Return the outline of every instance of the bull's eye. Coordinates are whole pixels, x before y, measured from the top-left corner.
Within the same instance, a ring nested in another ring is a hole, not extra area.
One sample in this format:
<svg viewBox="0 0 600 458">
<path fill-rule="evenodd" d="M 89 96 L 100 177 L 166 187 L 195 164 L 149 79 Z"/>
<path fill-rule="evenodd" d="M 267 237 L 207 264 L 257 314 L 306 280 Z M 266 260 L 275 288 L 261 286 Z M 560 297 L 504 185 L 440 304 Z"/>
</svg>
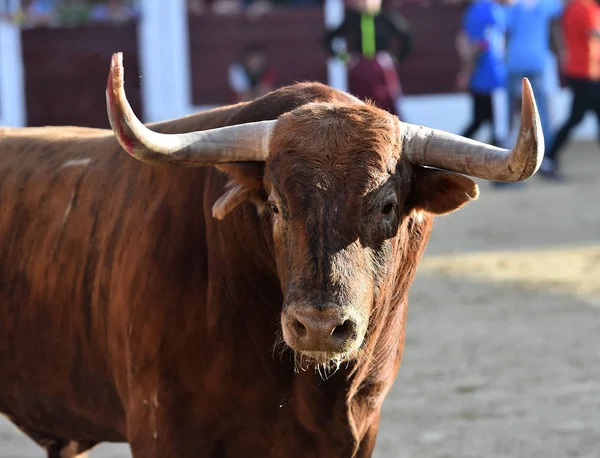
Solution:
<svg viewBox="0 0 600 458">
<path fill-rule="evenodd" d="M 382 207 L 381 212 L 382 214 L 387 215 L 391 214 L 394 209 L 395 205 L 393 202 L 391 202 L 386 204 Z"/>
<path fill-rule="evenodd" d="M 268 204 L 272 212 L 275 214 L 279 213 L 279 209 L 277 205 L 276 204 L 272 202 L 268 202 Z"/>
</svg>

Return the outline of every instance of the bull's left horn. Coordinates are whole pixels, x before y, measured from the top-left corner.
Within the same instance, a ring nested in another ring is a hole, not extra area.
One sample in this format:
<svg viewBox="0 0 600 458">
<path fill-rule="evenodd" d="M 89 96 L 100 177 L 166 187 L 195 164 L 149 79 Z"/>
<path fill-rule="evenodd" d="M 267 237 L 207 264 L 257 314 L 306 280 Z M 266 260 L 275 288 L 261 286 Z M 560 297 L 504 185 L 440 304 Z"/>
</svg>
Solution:
<svg viewBox="0 0 600 458">
<path fill-rule="evenodd" d="M 544 140 L 540 120 L 531 86 L 528 80 L 524 77 L 523 82 L 521 120 L 518 137 L 515 147 L 511 150 L 499 148 L 439 130 L 403 123 L 403 150 L 410 162 L 417 164 L 449 170 L 480 178 L 497 181 L 513 182 L 525 180 L 534 174 L 540 166 L 544 155 Z"/>
<path fill-rule="evenodd" d="M 191 167 L 196 166 L 205 166 L 231 162 L 264 161 L 268 156 L 268 145 L 271 133 L 276 121 L 264 121 L 180 134 L 161 134 L 148 129 L 135 115 L 125 95 L 122 58 L 122 53 L 115 53 L 112 58 L 106 93 L 109 121 L 118 141 L 128 153 L 143 162 L 156 163 L 166 163 Z"/>
</svg>

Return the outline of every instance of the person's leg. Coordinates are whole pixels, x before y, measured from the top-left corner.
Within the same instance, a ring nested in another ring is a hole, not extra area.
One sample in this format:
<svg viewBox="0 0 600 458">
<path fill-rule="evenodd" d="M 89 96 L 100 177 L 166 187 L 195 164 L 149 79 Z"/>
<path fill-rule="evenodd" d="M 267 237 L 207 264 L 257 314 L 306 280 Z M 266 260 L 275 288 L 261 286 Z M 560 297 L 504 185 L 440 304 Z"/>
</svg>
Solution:
<svg viewBox="0 0 600 458">
<path fill-rule="evenodd" d="M 495 146 L 511 148 L 514 146 L 507 144 L 511 136 L 510 119 L 511 108 L 513 105 L 511 102 L 511 95 L 514 100 L 519 98 L 519 92 L 509 91 L 509 87 L 505 88 L 500 88 L 491 93 L 488 100 L 488 109 L 487 118 L 490 123 L 492 132 L 490 143 Z M 496 188 L 519 188 L 523 186 L 523 183 L 493 181 L 492 186 Z M 508 80 L 507 86 L 511 83 Z M 520 82 L 520 77 L 516 77 Z"/>
<path fill-rule="evenodd" d="M 491 145 L 498 146 L 498 138 L 496 121 L 496 117 L 494 111 L 494 98 L 493 93 L 489 93 L 484 96 L 482 103 L 482 109 L 483 113 L 482 116 L 485 122 L 489 123 L 490 129 L 490 138 L 489 142 Z"/>
<path fill-rule="evenodd" d="M 571 110 L 568 118 L 556 134 L 550 147 L 547 151 L 544 161 L 540 170 L 541 176 L 556 180 L 560 179 L 558 172 L 558 164 L 559 154 L 563 146 L 568 139 L 573 128 L 577 126 L 581 121 L 590 105 L 590 97 L 593 97 L 594 88 L 590 81 L 578 79 L 569 78 L 569 82 L 573 95 L 571 105 Z"/>
<path fill-rule="evenodd" d="M 472 108 L 472 120 L 468 127 L 465 129 L 461 135 L 468 138 L 473 138 L 474 134 L 478 131 L 482 124 L 485 119 L 486 105 L 486 96 L 478 93 L 471 92 Z"/>
<path fill-rule="evenodd" d="M 515 136 L 514 133 L 516 126 L 514 122 L 515 113 L 516 113 L 520 106 L 519 101 L 521 97 L 521 85 L 522 75 L 518 73 L 509 73 L 507 80 L 508 110 L 508 128 L 507 143 L 504 147 L 511 147 L 507 144 L 511 142 Z"/>
<path fill-rule="evenodd" d="M 553 136 L 556 134 L 557 126 L 556 118 L 557 114 L 557 109 L 556 107 L 557 103 L 556 98 L 554 95 L 559 93 L 562 88 L 560 78 L 561 70 L 555 55 L 551 52 L 547 59 L 547 63 L 544 70 L 544 85 L 547 95 L 548 93 L 547 102 L 551 129 Z"/>
<path fill-rule="evenodd" d="M 599 144 L 600 142 L 600 82 L 593 82 L 594 88 L 594 97 L 592 101 L 592 108 L 596 116 L 597 120 L 598 129 L 597 134 Z"/>
<path fill-rule="evenodd" d="M 490 120 L 493 132 L 491 143 L 499 147 L 504 146 L 510 137 L 510 122 L 509 118 L 510 102 L 510 98 L 507 85 L 494 89 L 490 95 L 491 100 L 490 101 L 491 105 Z M 513 146 L 510 144 L 509 148 Z"/>
<path fill-rule="evenodd" d="M 544 136 L 545 144 L 550 146 L 553 142 L 553 133 L 549 109 L 549 97 L 545 74 L 544 72 L 538 72 L 527 75 L 532 87 L 542 126 Z"/>
</svg>

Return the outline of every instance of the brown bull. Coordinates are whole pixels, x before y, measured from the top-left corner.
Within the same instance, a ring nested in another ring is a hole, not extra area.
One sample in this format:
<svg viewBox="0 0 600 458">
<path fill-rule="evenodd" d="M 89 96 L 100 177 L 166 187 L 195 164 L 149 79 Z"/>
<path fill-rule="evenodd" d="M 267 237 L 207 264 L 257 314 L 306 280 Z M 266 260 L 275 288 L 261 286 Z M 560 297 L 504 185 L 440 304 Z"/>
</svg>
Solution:
<svg viewBox="0 0 600 458">
<path fill-rule="evenodd" d="M 136 119 L 125 97 L 120 54 L 113 58 L 107 95 L 112 131 L 62 127 L 0 130 L 0 410 L 54 457 L 74 456 L 102 441 L 129 441 L 134 458 L 237 457 L 369 457 L 374 449 L 381 405 L 396 376 L 403 350 L 408 289 L 429 235 L 433 216 L 453 211 L 478 195 L 477 185 L 463 174 L 494 180 L 523 181 L 537 170 L 543 151 L 543 138 L 530 86 L 525 82 L 521 132 L 516 148 L 509 152 L 435 130 L 405 124 L 386 112 L 320 84 L 300 84 L 278 90 L 259 99 L 151 126 L 152 132 Z"/>
</svg>

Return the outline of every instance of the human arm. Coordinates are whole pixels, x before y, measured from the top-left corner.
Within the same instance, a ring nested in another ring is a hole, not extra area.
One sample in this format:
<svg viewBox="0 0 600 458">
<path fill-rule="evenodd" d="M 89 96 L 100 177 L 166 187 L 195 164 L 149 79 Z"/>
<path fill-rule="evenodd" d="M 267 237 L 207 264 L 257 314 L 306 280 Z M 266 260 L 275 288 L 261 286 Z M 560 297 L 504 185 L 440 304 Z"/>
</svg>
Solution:
<svg viewBox="0 0 600 458">
<path fill-rule="evenodd" d="M 467 89 L 469 80 L 476 69 L 480 55 L 486 51 L 490 45 L 488 38 L 488 30 L 492 27 L 496 26 L 500 16 L 494 15 L 493 9 L 486 4 L 475 2 L 468 7 L 463 17 L 461 28 L 456 37 L 456 48 L 460 63 L 460 70 L 457 76 L 457 84 L 459 89 L 463 90 Z"/>
<path fill-rule="evenodd" d="M 389 32 L 393 41 L 399 41 L 399 47 L 395 49 L 395 56 L 398 61 L 402 61 L 412 52 L 414 45 L 414 34 L 407 19 L 403 16 L 397 13 L 391 12 L 386 12 L 383 17 Z"/>
<path fill-rule="evenodd" d="M 470 77 L 474 69 L 476 60 L 480 50 L 480 48 L 477 43 L 472 41 L 464 30 L 462 30 L 457 34 L 456 41 L 456 47 L 460 62 L 460 69 L 457 78 L 457 83 L 458 89 L 463 90 L 467 89 Z"/>
<path fill-rule="evenodd" d="M 228 81 L 230 89 L 234 94 L 237 100 L 244 100 L 247 96 L 251 90 L 251 86 L 245 71 L 242 65 L 238 62 L 234 62 L 229 65 L 228 72 Z"/>
<path fill-rule="evenodd" d="M 566 58 L 566 51 L 564 43 L 564 37 L 562 25 L 560 18 L 555 18 L 551 24 L 551 33 L 550 40 L 551 48 L 555 55 L 561 68 Z"/>
<path fill-rule="evenodd" d="M 562 23 L 562 17 L 564 10 L 564 0 L 548 0 L 545 4 L 548 9 L 547 11 L 550 22 L 550 48 L 555 55 L 559 64 L 559 68 L 562 68 L 566 57 L 566 53 Z"/>
<path fill-rule="evenodd" d="M 335 40 L 337 38 L 345 38 L 347 31 L 347 18 L 337 28 L 326 31 L 323 38 L 323 44 L 329 56 L 336 56 L 338 53 L 334 46 Z"/>
</svg>

